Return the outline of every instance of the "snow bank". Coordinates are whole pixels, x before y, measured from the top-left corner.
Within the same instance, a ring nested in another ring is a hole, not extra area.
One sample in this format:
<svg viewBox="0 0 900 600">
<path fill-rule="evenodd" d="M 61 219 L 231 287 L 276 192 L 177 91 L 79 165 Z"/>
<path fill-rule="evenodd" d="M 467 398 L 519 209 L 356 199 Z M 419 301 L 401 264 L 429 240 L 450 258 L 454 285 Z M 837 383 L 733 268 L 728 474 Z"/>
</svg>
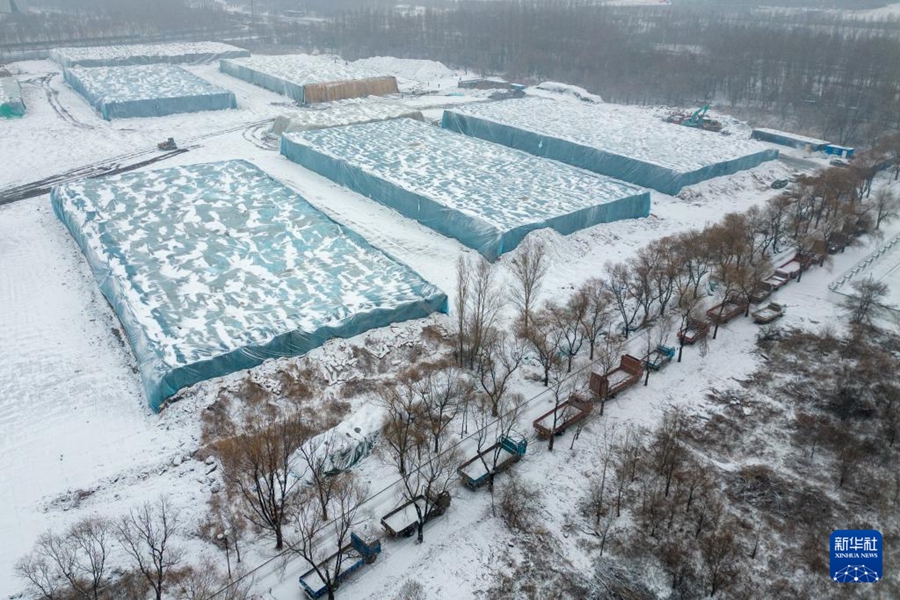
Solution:
<svg viewBox="0 0 900 600">
<path fill-rule="evenodd" d="M 67 69 L 63 72 L 66 82 L 98 110 L 104 119 L 161 116 L 180 113 L 237 108 L 234 93 L 210 83 L 177 66 L 162 64 L 140 66 L 80 68 Z"/>
<path fill-rule="evenodd" d="M 650 207 L 649 192 L 631 185 L 553 161 L 542 160 L 525 153 L 453 133 L 408 118 L 314 131 L 287 133 L 282 140 L 282 153 L 291 160 L 394 209 L 411 218 L 478 251 L 491 260 L 515 248 L 530 231 L 548 226 L 565 235 L 599 223 L 648 216 Z"/>
<path fill-rule="evenodd" d="M 15 78 L 9 77 L 0 78 L 0 118 L 11 118 L 24 116 L 25 112 L 25 105 L 21 95 L 21 90 L 18 82 Z"/>
<path fill-rule="evenodd" d="M 665 123 L 650 111 L 643 108 L 609 104 L 597 104 L 530 97 L 505 101 L 473 105 L 444 112 L 443 124 L 445 128 L 509 146 L 673 195 L 685 186 L 754 167 L 765 161 L 777 158 L 778 152 L 753 141 Z"/>
<path fill-rule="evenodd" d="M 603 99 L 599 95 L 592 94 L 585 89 L 577 86 L 556 82 L 548 82 L 540 83 L 536 88 L 541 90 L 573 97 L 579 100 L 596 104 L 603 103 Z"/>
<path fill-rule="evenodd" d="M 77 66 L 88 67 L 134 65 L 157 63 L 183 63 L 200 64 L 228 58 L 249 57 L 249 51 L 227 44 L 216 42 L 194 42 L 192 43 L 170 43 L 58 48 L 51 50 L 49 57 L 64 68 Z"/>
<path fill-rule="evenodd" d="M 149 404 L 156 409 L 179 389 L 200 381 L 254 366 L 269 358 L 301 355 L 334 337 L 350 337 L 375 327 L 424 316 L 446 308 L 446 296 L 408 268 L 372 247 L 358 235 L 336 224 L 289 189 L 245 161 L 228 161 L 93 179 L 54 188 L 51 199 L 55 213 L 62 220 L 83 251 L 102 290 L 119 317 L 138 362 Z"/>
<path fill-rule="evenodd" d="M 440 62 L 418 59 L 403 59 L 391 57 L 371 57 L 354 61 L 352 65 L 371 71 L 392 75 L 400 79 L 418 82 L 427 82 L 442 79 L 452 79 L 457 77 L 457 73 Z"/>
</svg>

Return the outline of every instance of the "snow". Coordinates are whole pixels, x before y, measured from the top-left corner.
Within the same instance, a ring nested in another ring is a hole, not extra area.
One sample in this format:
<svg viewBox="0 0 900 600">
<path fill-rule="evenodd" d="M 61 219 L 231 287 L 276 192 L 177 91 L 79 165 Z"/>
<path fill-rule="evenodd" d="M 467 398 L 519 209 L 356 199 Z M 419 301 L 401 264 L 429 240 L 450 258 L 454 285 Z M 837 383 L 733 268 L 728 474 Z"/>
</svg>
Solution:
<svg viewBox="0 0 900 600">
<path fill-rule="evenodd" d="M 511 452 L 505 447 L 501 447 L 495 459 L 494 451 L 492 451 L 482 459 L 477 458 L 462 470 L 462 473 L 471 479 L 476 481 L 480 478 L 490 473 L 494 464 L 501 465 L 506 461 L 515 458 L 517 455 Z"/>
<path fill-rule="evenodd" d="M 418 521 L 418 514 L 416 510 L 416 505 L 412 503 L 408 503 L 400 510 L 383 520 L 394 532 L 399 532 L 409 526 L 409 525 Z M 416 504 L 420 505 L 420 510 L 424 510 L 424 504 L 420 499 Z"/>
<path fill-rule="evenodd" d="M 55 210 L 81 245 L 107 297 L 118 312 L 139 362 L 149 401 L 154 408 L 180 386 L 256 364 L 266 357 L 304 353 L 319 343 L 311 340 L 341 332 L 350 322 L 363 329 L 372 326 L 375 314 L 404 314 L 410 306 L 438 304 L 443 295 L 404 266 L 368 246 L 365 241 L 335 224 L 295 194 L 246 161 L 229 161 L 87 180 L 55 189 L 52 196 Z M 289 340 L 288 332 L 298 332 L 301 340 Z"/>
<path fill-rule="evenodd" d="M 193 112 L 198 110 L 236 108 L 234 95 L 227 90 L 206 81 L 180 67 L 164 64 L 153 65 L 85 68 L 72 68 L 65 71 L 65 80 L 100 111 L 104 118 L 117 117 L 129 117 L 160 116 L 177 112 Z M 162 104 L 160 100 L 171 100 Z"/>
<path fill-rule="evenodd" d="M 223 58 L 249 56 L 249 52 L 235 46 L 218 42 L 185 42 L 179 43 L 142 44 L 84 47 L 65 47 L 51 50 L 49 58 L 64 67 L 83 66 L 106 66 L 132 64 L 163 63 L 206 63 Z"/>
<path fill-rule="evenodd" d="M 398 101 L 377 97 L 363 99 L 359 98 L 347 99 L 325 104 L 305 105 L 297 109 L 283 112 L 272 126 L 272 133 L 278 137 L 285 131 L 299 131 L 325 128 L 356 123 L 361 123 L 405 117 L 422 117 L 417 111 Z"/>
<path fill-rule="evenodd" d="M 547 81 L 537 85 L 535 89 L 571 97 L 585 102 L 594 103 L 604 103 L 601 97 L 591 93 L 582 87 L 556 82 L 551 82 Z"/>
<path fill-rule="evenodd" d="M 742 158 L 765 150 L 765 146 L 751 140 L 719 135 L 687 127 L 662 123 L 659 116 L 646 108 L 609 104 L 591 104 L 573 101 L 562 105 L 555 101 L 542 98 L 527 97 L 499 102 L 466 106 L 455 111 L 459 113 L 566 140 L 639 161 L 661 166 L 679 173 L 691 172 L 726 160 Z"/>
<path fill-rule="evenodd" d="M 0 596 L 20 593 L 24 584 L 13 575 L 12 566 L 46 528 L 59 532 L 79 518 L 93 514 L 115 516 L 165 492 L 181 510 L 191 532 L 179 541 L 192 561 L 208 554 L 221 565 L 224 555 L 193 538 L 194 525 L 202 519 L 218 472 L 191 457 L 200 447 L 200 417 L 222 388 L 236 383 L 246 372 L 196 384 L 158 416 L 147 408 L 134 358 L 77 245 L 53 215 L 46 195 L 0 207 L 0 352 L 0 472 L 6 484 L 0 490 Z M 29 112 L 24 118 L 2 123 L 0 189 L 102 160 L 125 164 L 157 155 L 155 143 L 173 134 L 190 151 L 154 167 L 239 159 L 249 160 L 299 193 L 315 207 L 452 294 L 455 258 L 469 251 L 458 242 L 290 162 L 260 145 L 253 132 L 284 111 L 284 97 L 216 72 L 216 65 L 192 66 L 187 70 L 235 92 L 240 109 L 107 123 L 67 86 L 61 85 L 58 67 L 44 61 L 18 63 Z M 759 328 L 746 318 L 722 326 L 707 352 L 698 347 L 685 347 L 683 361 L 651 375 L 648 387 L 635 386 L 591 415 L 571 451 L 571 431 L 558 440 L 554 452 L 529 439 L 529 454 L 513 467 L 518 475 L 542 492 L 546 529 L 560 533 L 575 501 L 583 494 L 583 477 L 595 471 L 601 444 L 612 429 L 626 424 L 653 425 L 663 407 L 678 405 L 703 413 L 709 389 L 738 385 L 763 362 L 754 345 Z M 499 548 L 522 554 L 522 546 L 491 513 L 491 496 L 457 487 L 448 512 L 425 527 L 425 541 L 384 539 L 382 555 L 343 584 L 338 598 L 380 599 L 393 597 L 406 579 L 424 583 L 430 599 L 483 596 L 498 568 Z M 690 186 L 677 197 L 652 192 L 653 214 L 647 219 L 602 224 L 564 237 L 546 229 L 529 234 L 547 242 L 552 265 L 541 299 L 563 300 L 586 278 L 598 275 L 605 260 L 625 260 L 652 239 L 697 227 L 775 196 L 768 184 L 789 174 L 794 164 L 774 160 L 748 171 Z M 438 316 L 377 329 L 349 340 L 332 340 L 309 354 L 309 360 L 321 367 L 332 394 L 341 390 L 342 381 L 368 378 L 353 362 L 355 351 L 376 346 L 389 375 L 409 365 L 406 345 L 427 325 L 452 326 L 450 317 Z M 789 307 L 781 326 L 813 329 L 840 321 L 841 307 L 828 301 L 828 283 L 861 260 L 877 246 L 865 239 L 866 246 L 833 256 L 833 267 L 814 268 L 775 293 L 774 300 Z M 371 531 L 379 528 L 379 518 L 401 503 L 395 475 L 374 454 L 354 467 L 373 495 L 358 514 Z M 298 576 L 309 568 L 300 561 L 275 561 L 257 572 L 256 592 L 270 598 L 299 598 Z M 543 387 L 532 380 L 538 369 L 531 364 L 510 389 L 531 399 L 519 426 L 530 428 L 532 420 L 553 406 Z M 569 560 L 584 570 L 591 566 L 582 535 L 558 539 Z M 272 556 L 269 540 L 250 540 L 241 548 L 245 565 L 256 568 Z M 455 97 L 431 95 L 397 100 L 407 106 L 482 100 L 477 92 Z M 371 395 L 357 394 L 348 422 L 377 420 L 362 409 L 376 405 Z M 278 365 L 294 364 L 297 359 L 279 359 L 250 370 L 264 381 Z M 647 342 L 638 334 L 631 341 L 630 353 L 638 355 Z M 470 439 L 460 446 L 466 457 L 475 455 L 475 443 Z M 51 99 L 69 112 L 74 122 L 55 113 Z M 506 257 L 497 264 L 507 277 Z M 45 88 L 39 78 L 52 74 Z"/>
<path fill-rule="evenodd" d="M 608 375 L 610 388 L 613 388 L 632 377 L 632 374 L 624 370 L 618 369 Z"/>
<path fill-rule="evenodd" d="M 342 168 L 346 165 L 433 202 L 445 209 L 435 220 L 418 205 L 409 209 L 397 205 L 399 211 L 469 243 L 480 251 L 490 253 L 495 239 L 507 233 L 551 225 L 558 218 L 572 216 L 581 225 L 555 225 L 566 233 L 588 225 L 579 214 L 605 204 L 610 205 L 610 219 L 640 216 L 618 206 L 620 201 L 647 196 L 648 192 L 635 186 L 560 163 L 540 159 L 526 153 L 441 129 L 410 119 L 393 120 L 311 131 L 286 133 L 284 137 L 283 154 L 304 164 L 313 163 L 315 154 L 330 157 Z M 391 206 L 393 196 L 375 191 L 373 182 L 373 191 L 365 193 Z M 503 244 L 501 252 L 511 250 L 516 244 Z M 296 148 L 308 148 L 313 154 L 301 154 Z"/>
</svg>

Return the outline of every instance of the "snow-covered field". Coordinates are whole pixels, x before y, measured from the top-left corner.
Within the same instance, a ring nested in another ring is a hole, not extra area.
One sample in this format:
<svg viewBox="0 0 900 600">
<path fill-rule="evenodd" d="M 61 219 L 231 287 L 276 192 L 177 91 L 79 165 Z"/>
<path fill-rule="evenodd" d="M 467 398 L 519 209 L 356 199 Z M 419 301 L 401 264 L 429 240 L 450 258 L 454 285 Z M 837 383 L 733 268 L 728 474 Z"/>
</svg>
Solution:
<svg viewBox="0 0 900 600">
<path fill-rule="evenodd" d="M 200 446 L 201 413 L 238 374 L 195 385 L 158 416 L 146 406 L 136 361 L 79 248 L 53 214 L 47 194 L 0 207 L 0 408 L 0 557 L 0 594 L 7 596 L 23 589 L 11 568 L 44 529 L 58 530 L 89 514 L 116 515 L 165 491 L 193 525 L 204 515 L 206 500 L 219 483 L 216 467 L 191 457 Z M 219 73 L 214 65 L 189 67 L 189 71 L 235 92 L 238 110 L 105 122 L 60 80 L 59 69 L 49 61 L 18 63 L 28 112 L 23 119 L 0 123 L 0 190 L 102 160 L 127 164 L 156 155 L 155 143 L 171 135 L 189 150 L 150 169 L 243 158 L 296 191 L 316 208 L 407 265 L 452 297 L 455 261 L 466 247 L 287 160 L 262 141 L 261 134 L 284 109 L 284 97 Z M 672 365 L 609 404 L 603 417 L 593 414 L 572 451 L 565 436 L 552 453 L 531 439 L 528 454 L 513 469 L 543 491 L 547 529 L 561 531 L 585 473 L 593 469 L 600 441 L 614 424 L 654 422 L 663 406 L 677 403 L 703 412 L 707 390 L 745 378 L 761 362 L 753 346 L 758 328 L 746 318 L 724 326 L 708 352 L 686 348 L 684 363 Z M 686 188 L 678 197 L 652 192 L 653 211 L 648 218 L 599 225 L 565 236 L 546 230 L 532 233 L 547 241 L 552 262 L 543 297 L 563 299 L 582 281 L 597 274 L 605 261 L 629 257 L 650 240 L 715 221 L 728 212 L 747 209 L 776 194 L 768 185 L 804 165 L 827 164 L 792 151 L 790 168 L 781 160 Z M 518 544 L 490 514 L 490 496 L 458 487 L 449 511 L 426 528 L 424 545 L 408 540 L 385 540 L 379 560 L 353 576 L 338 593 L 341 598 L 390 598 L 408 577 L 423 582 L 431 599 L 473 598 L 487 586 L 499 552 L 519 553 Z M 328 376 L 325 385 L 334 394 L 343 380 L 363 376 L 353 359 L 355 349 L 374 347 L 392 369 L 408 364 L 403 352 L 430 323 L 450 326 L 450 317 L 437 316 L 372 331 L 350 340 L 333 340 L 308 355 Z M 853 248 L 835 256 L 831 269 L 815 269 L 776 293 L 776 301 L 788 306 L 783 324 L 810 327 L 836 320 L 841 308 L 827 301 L 828 283 L 873 249 Z M 372 455 L 355 468 L 373 493 L 383 490 L 362 508 L 369 532 L 378 532 L 378 518 L 399 503 L 393 473 Z M 276 560 L 256 572 L 257 590 L 270 598 L 301 598 L 296 578 L 307 566 L 293 560 L 283 570 Z M 542 386 L 522 376 L 513 387 L 531 399 L 522 424 L 552 408 Z M 475 92 L 469 96 L 400 97 L 397 102 L 416 108 L 484 98 Z M 247 544 L 243 551 L 246 566 L 260 565 L 273 555 L 268 541 Z M 589 561 L 576 536 L 559 539 L 575 566 L 588 569 Z M 372 419 L 372 397 L 357 393 L 348 421 Z M 219 552 L 187 537 L 181 541 L 193 558 L 207 553 L 222 562 Z M 560 98 L 557 112 L 580 109 L 580 101 Z M 252 370 L 261 379 L 273 370 L 273 362 Z M 462 442 L 463 453 L 473 455 L 474 441 Z M 643 338 L 632 341 L 632 353 L 639 353 Z M 506 275 L 506 258 L 497 263 Z"/>
<path fill-rule="evenodd" d="M 219 59 L 245 57 L 251 55 L 248 51 L 231 45 L 218 42 L 184 42 L 177 43 L 139 44 L 107 46 L 57 48 L 51 51 L 50 59 L 67 68 L 75 66 L 93 67 L 100 66 L 129 65 L 157 63 L 208 63 Z"/>
<path fill-rule="evenodd" d="M 235 108 L 235 95 L 226 89 L 210 83 L 180 67 L 167 64 L 82 68 L 66 69 L 64 79 L 102 114 L 105 119 L 118 118 L 163 116 L 176 113 Z"/>
<path fill-rule="evenodd" d="M 282 153 L 286 156 L 440 231 L 462 241 L 491 259 L 512 250 L 530 230 L 548 227 L 567 233 L 601 222 L 646 215 L 649 211 L 649 192 L 638 187 L 553 161 L 542 160 L 529 154 L 431 126 L 412 119 L 393 120 L 286 134 L 282 143 Z M 406 198 L 396 193 L 397 187 L 410 195 Z M 354 176 L 346 177 L 348 167 L 354 170 Z"/>
</svg>

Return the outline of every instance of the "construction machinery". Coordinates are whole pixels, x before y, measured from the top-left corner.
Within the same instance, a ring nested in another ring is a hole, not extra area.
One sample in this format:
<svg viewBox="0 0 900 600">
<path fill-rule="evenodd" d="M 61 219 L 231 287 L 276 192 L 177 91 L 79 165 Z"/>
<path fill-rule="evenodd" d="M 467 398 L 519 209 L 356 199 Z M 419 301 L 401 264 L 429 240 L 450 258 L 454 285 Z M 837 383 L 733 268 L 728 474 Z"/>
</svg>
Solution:
<svg viewBox="0 0 900 600">
<path fill-rule="evenodd" d="M 169 151 L 177 149 L 177 145 L 173 137 L 169 137 L 166 141 L 157 143 L 158 150 Z"/>
<path fill-rule="evenodd" d="M 687 113 L 674 113 L 668 116 L 665 120 L 667 122 L 708 131 L 719 132 L 722 130 L 722 123 L 707 116 L 710 106 L 707 104 L 688 115 Z"/>
</svg>

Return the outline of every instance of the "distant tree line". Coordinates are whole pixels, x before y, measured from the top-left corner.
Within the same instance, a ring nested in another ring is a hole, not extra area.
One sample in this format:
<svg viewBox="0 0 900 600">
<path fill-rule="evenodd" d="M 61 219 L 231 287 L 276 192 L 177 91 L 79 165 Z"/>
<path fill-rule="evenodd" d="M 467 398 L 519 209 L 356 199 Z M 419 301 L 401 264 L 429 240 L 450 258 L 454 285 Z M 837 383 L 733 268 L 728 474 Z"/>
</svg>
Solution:
<svg viewBox="0 0 900 600">
<path fill-rule="evenodd" d="M 611 101 L 630 103 L 660 103 L 691 106 L 710 101 L 776 114 L 781 121 L 841 143 L 870 143 L 875 132 L 900 128 L 900 22 L 849 19 L 823 13 L 773 14 L 759 12 L 668 7 L 640 9 L 599 6 L 589 3 L 551 0 L 547 2 L 488 2 L 462 3 L 454 10 L 429 10 L 418 14 L 388 9 L 349 10 L 309 31 L 312 46 L 351 58 L 376 54 L 433 59 L 478 72 L 501 73 L 523 81 L 556 80 L 581 85 Z"/>
</svg>

